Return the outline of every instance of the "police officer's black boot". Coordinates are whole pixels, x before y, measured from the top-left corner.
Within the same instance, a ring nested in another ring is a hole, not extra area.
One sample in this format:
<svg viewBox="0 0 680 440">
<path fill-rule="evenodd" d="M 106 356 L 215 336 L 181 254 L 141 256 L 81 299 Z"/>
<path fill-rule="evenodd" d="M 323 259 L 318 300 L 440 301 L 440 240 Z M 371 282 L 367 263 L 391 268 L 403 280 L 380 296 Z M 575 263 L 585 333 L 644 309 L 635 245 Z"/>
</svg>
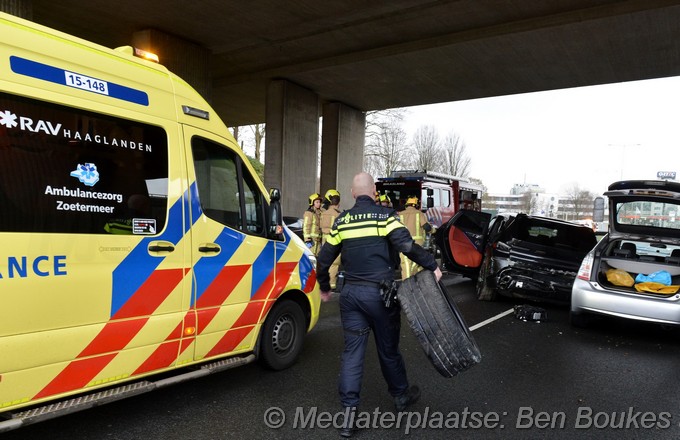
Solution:
<svg viewBox="0 0 680 440">
<path fill-rule="evenodd" d="M 403 411 L 409 406 L 416 403 L 419 400 L 421 393 L 418 386 L 411 386 L 405 393 L 400 396 L 394 397 L 395 406 L 397 411 Z"/>
<path fill-rule="evenodd" d="M 340 436 L 344 438 L 350 438 L 353 434 L 355 430 L 354 426 L 355 422 L 356 411 L 356 407 L 345 407 L 344 410 L 345 417 L 342 425 L 339 430 Z"/>
</svg>

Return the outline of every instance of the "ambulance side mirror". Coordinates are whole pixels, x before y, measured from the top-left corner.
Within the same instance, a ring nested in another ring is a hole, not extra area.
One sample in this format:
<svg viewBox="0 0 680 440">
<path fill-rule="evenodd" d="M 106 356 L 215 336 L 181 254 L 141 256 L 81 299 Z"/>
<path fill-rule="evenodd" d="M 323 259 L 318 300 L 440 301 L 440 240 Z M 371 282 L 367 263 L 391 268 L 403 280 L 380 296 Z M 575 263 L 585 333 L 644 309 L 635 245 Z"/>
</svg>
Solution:
<svg viewBox="0 0 680 440">
<path fill-rule="evenodd" d="M 281 198 L 281 194 L 279 188 L 271 188 L 269 192 L 270 198 L 269 212 L 268 237 L 271 239 L 282 240 L 284 239 L 283 232 L 283 226 L 282 211 L 280 202 Z"/>
</svg>

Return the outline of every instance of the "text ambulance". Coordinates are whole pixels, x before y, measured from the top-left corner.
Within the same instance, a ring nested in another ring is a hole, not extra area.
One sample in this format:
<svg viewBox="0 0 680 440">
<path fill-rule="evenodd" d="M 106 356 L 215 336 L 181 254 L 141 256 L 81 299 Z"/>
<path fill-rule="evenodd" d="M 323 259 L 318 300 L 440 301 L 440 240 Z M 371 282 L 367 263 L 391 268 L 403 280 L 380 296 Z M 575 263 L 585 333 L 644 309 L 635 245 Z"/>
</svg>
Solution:
<svg viewBox="0 0 680 440">
<path fill-rule="evenodd" d="M 0 424 L 0 431 L 120 398 L 259 359 L 269 368 L 282 369 L 292 365 L 302 348 L 304 336 L 318 321 L 320 303 L 313 258 L 300 239 L 282 227 L 278 189 L 267 193 L 240 149 L 214 111 L 190 86 L 158 64 L 132 56 L 132 48 L 111 50 L 0 12 L 0 284 Z M 153 374 L 165 373 L 160 383 Z"/>
</svg>

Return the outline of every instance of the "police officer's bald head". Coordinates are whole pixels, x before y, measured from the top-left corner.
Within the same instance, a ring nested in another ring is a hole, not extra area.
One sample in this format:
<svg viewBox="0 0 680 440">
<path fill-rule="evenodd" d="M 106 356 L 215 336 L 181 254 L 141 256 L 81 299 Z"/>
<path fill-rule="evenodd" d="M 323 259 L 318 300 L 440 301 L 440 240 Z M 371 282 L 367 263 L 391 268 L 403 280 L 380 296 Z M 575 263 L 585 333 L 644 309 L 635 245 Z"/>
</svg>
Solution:
<svg viewBox="0 0 680 440">
<path fill-rule="evenodd" d="M 369 174 L 365 172 L 362 172 L 354 176 L 352 187 L 352 193 L 354 198 L 364 195 L 371 197 L 373 197 L 375 193 L 375 186 L 373 177 Z"/>
</svg>

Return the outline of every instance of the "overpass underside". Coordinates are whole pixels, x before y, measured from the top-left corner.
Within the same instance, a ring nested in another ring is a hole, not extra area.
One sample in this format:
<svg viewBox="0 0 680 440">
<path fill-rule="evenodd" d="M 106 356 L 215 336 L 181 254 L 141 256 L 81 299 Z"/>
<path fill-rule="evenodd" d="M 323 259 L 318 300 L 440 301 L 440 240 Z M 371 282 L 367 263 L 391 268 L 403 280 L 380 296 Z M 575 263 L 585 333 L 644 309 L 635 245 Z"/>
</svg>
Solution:
<svg viewBox="0 0 680 440">
<path fill-rule="evenodd" d="M 349 183 L 353 174 L 361 169 L 363 146 L 363 112 L 400 107 L 680 75 L 680 0 L 372 0 L 335 0 L 327 3 L 313 0 L 259 0 L 255 2 L 212 0 L 190 3 L 180 0 L 119 0 L 114 4 L 108 0 L 0 0 L 0 9 L 109 47 L 133 44 L 158 54 L 163 63 L 202 93 L 229 127 L 266 122 L 266 185 L 282 187 L 286 215 L 300 215 L 306 207 L 308 194 L 334 187 L 343 194 L 343 207 L 350 207 Z M 315 179 L 319 116 L 323 118 L 320 185 Z"/>
</svg>

